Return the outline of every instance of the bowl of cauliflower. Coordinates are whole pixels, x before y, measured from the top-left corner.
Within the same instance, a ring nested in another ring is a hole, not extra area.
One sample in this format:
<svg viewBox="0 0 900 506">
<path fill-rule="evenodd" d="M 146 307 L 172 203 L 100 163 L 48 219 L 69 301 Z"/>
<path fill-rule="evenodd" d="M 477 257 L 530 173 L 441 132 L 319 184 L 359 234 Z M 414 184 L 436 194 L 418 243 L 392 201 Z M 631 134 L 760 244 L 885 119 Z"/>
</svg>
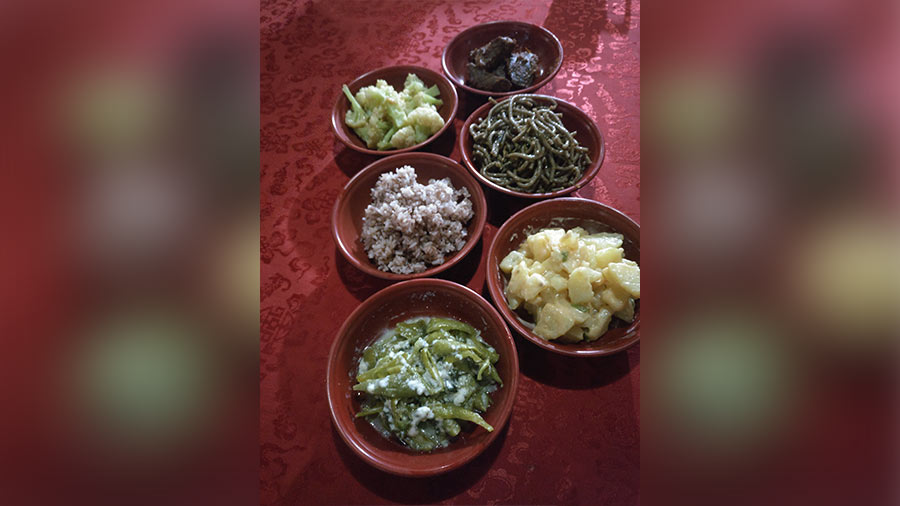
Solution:
<svg viewBox="0 0 900 506">
<path fill-rule="evenodd" d="M 421 148 L 439 136 L 451 125 L 458 106 L 458 97 L 455 88 L 447 78 L 436 72 L 420 66 L 403 65 L 382 68 L 367 73 L 344 85 L 333 109 L 332 124 L 335 134 L 339 140 L 350 148 L 366 154 L 385 155 L 406 152 Z"/>
</svg>

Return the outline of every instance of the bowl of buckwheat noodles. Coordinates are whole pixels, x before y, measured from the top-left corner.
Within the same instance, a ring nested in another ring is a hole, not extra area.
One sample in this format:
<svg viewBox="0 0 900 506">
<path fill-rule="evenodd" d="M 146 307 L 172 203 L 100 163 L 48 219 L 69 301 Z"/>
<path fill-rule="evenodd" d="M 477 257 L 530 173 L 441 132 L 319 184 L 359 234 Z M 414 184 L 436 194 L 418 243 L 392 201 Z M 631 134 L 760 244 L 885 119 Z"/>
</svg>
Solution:
<svg viewBox="0 0 900 506">
<path fill-rule="evenodd" d="M 465 122 L 459 136 L 459 145 L 464 164 L 480 182 L 493 189 L 513 196 L 536 199 L 553 198 L 571 193 L 587 184 L 598 172 L 605 153 L 603 138 L 594 121 L 578 107 L 561 99 L 544 95 L 518 94 L 500 101 L 491 100 L 474 111 Z"/>
</svg>

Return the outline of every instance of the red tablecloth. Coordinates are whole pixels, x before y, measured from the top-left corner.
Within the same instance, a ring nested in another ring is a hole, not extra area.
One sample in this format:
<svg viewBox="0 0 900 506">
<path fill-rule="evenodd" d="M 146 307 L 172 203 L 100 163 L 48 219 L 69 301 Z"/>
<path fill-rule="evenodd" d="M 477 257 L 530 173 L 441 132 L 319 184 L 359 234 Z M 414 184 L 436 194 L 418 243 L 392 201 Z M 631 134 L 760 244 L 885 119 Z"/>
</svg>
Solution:
<svg viewBox="0 0 900 506">
<path fill-rule="evenodd" d="M 440 71 L 440 54 L 453 35 L 474 24 L 497 20 L 520 20 L 542 25 L 557 35 L 565 50 L 564 64 L 556 78 L 539 92 L 564 98 L 578 105 L 598 123 L 607 143 L 607 155 L 598 177 L 576 195 L 604 202 L 640 220 L 639 77 L 639 0 L 555 1 L 377 2 L 263 0 L 261 16 L 261 264 L 260 459 L 261 500 L 263 504 L 416 502 L 493 503 L 637 504 L 639 476 L 639 346 L 611 357 L 588 360 L 556 356 L 517 337 L 522 374 L 513 415 L 494 443 L 473 462 L 445 476 L 419 480 L 394 477 L 368 466 L 345 445 L 331 424 L 325 390 L 326 356 L 338 327 L 360 302 L 387 284 L 357 271 L 339 255 L 330 235 L 330 213 L 337 194 L 353 174 L 375 159 L 347 149 L 332 136 L 329 114 L 342 84 L 374 68 L 397 64 L 416 64 Z M 460 160 L 455 138 L 466 115 L 484 100 L 460 91 L 460 108 L 454 127 L 425 150 Z M 484 293 L 484 246 L 478 246 L 467 261 L 442 275 Z M 481 245 L 488 245 L 501 221 L 520 205 L 501 198 L 498 193 L 486 189 L 491 210 Z"/>
</svg>

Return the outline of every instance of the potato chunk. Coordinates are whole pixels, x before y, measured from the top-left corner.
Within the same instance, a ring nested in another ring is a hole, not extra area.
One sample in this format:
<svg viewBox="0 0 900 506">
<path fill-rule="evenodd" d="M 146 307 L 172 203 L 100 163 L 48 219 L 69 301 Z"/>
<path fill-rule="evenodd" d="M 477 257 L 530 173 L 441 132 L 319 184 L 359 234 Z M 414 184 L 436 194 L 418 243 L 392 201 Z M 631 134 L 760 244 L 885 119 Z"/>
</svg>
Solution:
<svg viewBox="0 0 900 506">
<path fill-rule="evenodd" d="M 628 294 L 617 287 L 609 286 L 601 292 L 601 301 L 613 312 L 617 312 L 623 309 L 628 299 Z"/>
<path fill-rule="evenodd" d="M 602 269 L 612 262 L 619 262 L 623 260 L 624 250 L 620 248 L 603 248 L 596 250 L 596 252 L 590 260 L 590 266 L 595 269 Z"/>
<path fill-rule="evenodd" d="M 552 252 L 558 248 L 559 240 L 565 233 L 562 229 L 548 229 L 535 234 L 529 235 L 526 240 L 527 250 L 536 261 L 541 262 L 549 258 Z"/>
<path fill-rule="evenodd" d="M 519 250 L 514 250 L 509 253 L 499 264 L 501 271 L 508 274 L 512 272 L 513 268 L 521 262 L 526 256 Z"/>
<path fill-rule="evenodd" d="M 538 313 L 537 324 L 534 330 L 535 334 L 546 340 L 553 340 L 568 332 L 574 324 L 574 320 L 568 311 L 564 310 L 559 303 L 548 303 L 543 306 Z"/>
<path fill-rule="evenodd" d="M 586 322 L 586 321 L 590 316 L 590 310 L 589 306 L 580 305 L 574 306 L 564 298 L 560 298 L 558 302 L 561 308 L 568 313 L 568 314 L 573 320 L 575 325 L 580 325 Z"/>
<path fill-rule="evenodd" d="M 568 283 L 567 279 L 559 274 L 553 273 L 548 276 L 548 282 L 551 287 L 557 292 L 561 292 L 567 289 Z"/>
<path fill-rule="evenodd" d="M 561 271 L 562 268 L 561 265 L 564 259 L 567 258 L 567 254 L 564 252 L 553 252 L 549 257 L 540 263 L 541 266 L 544 271 L 557 273 Z"/>
<path fill-rule="evenodd" d="M 527 268 L 522 262 L 513 268 L 512 271 L 511 276 L 505 290 L 507 297 L 513 296 L 521 299 L 521 292 L 529 273 Z"/>
<path fill-rule="evenodd" d="M 610 285 L 617 286 L 621 288 L 635 298 L 640 298 L 640 270 L 638 266 L 622 262 L 610 263 L 607 267 L 607 278 Z"/>
<path fill-rule="evenodd" d="M 532 273 L 527 276 L 520 292 L 522 298 L 528 300 L 536 297 L 548 283 L 546 279 L 542 274 Z"/>
<path fill-rule="evenodd" d="M 576 228 L 568 231 L 560 238 L 559 245 L 561 249 L 570 252 L 574 252 L 578 250 L 581 241 L 580 240 L 581 233 L 584 229 Z"/>
<path fill-rule="evenodd" d="M 546 259 L 550 256 L 551 251 L 547 235 L 541 233 L 529 236 L 526 240 L 528 252 L 529 252 L 531 257 L 540 262 Z"/>
<path fill-rule="evenodd" d="M 596 314 L 590 317 L 585 323 L 587 330 L 585 333 L 585 339 L 588 341 L 595 341 L 608 330 L 608 326 L 611 320 L 612 313 L 608 309 L 604 308 L 599 310 Z"/>
<path fill-rule="evenodd" d="M 626 302 L 625 306 L 620 310 L 612 315 L 626 322 L 630 323 L 634 320 L 635 312 L 635 301 L 633 298 L 629 298 Z"/>
<path fill-rule="evenodd" d="M 571 329 L 557 339 L 561 342 L 570 343 L 575 343 L 580 342 L 584 340 L 584 331 L 582 327 L 578 325 L 574 325 Z"/>
<path fill-rule="evenodd" d="M 620 248 L 624 242 L 624 237 L 622 234 L 614 233 L 598 233 L 596 234 L 592 234 L 582 238 L 583 241 L 594 244 L 599 248 Z"/>
<path fill-rule="evenodd" d="M 574 270 L 569 277 L 567 286 L 569 300 L 574 304 L 582 304 L 589 303 L 593 296 L 592 282 L 602 277 L 602 273 L 586 267 L 579 267 Z"/>
</svg>

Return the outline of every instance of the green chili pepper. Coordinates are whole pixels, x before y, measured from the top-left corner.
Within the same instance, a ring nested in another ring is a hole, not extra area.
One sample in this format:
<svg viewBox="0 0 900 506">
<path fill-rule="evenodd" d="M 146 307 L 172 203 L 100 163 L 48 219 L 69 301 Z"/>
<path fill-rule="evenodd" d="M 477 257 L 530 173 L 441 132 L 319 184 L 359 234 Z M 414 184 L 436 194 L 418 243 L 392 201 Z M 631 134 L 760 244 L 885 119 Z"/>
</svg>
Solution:
<svg viewBox="0 0 900 506">
<path fill-rule="evenodd" d="M 353 390 L 360 393 L 360 408 L 356 416 L 366 419 L 382 433 L 389 434 L 414 450 L 429 451 L 446 445 L 463 430 L 457 419 L 471 422 L 491 430 L 479 413 L 485 412 L 491 404 L 490 393 L 503 386 L 494 364 L 500 359 L 496 351 L 483 340 L 476 329 L 465 323 L 446 318 L 418 318 L 403 322 L 361 352 L 360 364 L 364 371 L 358 374 Z"/>
</svg>

